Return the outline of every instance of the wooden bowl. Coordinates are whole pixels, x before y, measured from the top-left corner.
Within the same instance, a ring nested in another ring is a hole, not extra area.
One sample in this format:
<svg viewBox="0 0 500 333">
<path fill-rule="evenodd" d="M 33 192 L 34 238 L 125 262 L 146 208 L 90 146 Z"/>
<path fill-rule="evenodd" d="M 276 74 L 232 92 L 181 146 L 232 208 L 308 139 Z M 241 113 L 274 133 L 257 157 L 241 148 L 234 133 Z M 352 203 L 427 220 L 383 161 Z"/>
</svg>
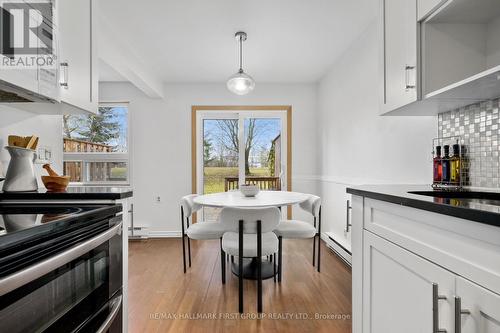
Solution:
<svg viewBox="0 0 500 333">
<path fill-rule="evenodd" d="M 61 192 L 65 191 L 69 183 L 70 177 L 71 176 L 41 176 L 42 181 L 45 187 L 48 191 L 55 192 Z"/>
</svg>

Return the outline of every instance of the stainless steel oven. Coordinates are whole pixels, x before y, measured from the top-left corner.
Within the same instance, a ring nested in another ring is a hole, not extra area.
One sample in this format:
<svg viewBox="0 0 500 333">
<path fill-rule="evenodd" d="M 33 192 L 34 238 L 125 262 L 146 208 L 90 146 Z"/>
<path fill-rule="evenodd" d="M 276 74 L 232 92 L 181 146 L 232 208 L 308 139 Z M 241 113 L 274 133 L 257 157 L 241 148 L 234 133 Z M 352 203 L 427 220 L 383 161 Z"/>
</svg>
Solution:
<svg viewBox="0 0 500 333">
<path fill-rule="evenodd" d="M 105 206 L 95 209 L 90 209 L 82 214 L 65 216 L 62 220 L 50 220 L 45 224 L 51 227 L 43 229 L 43 223 L 37 228 L 26 228 L 18 232 L 9 233 L 12 239 L 4 238 L 8 233 L 0 238 L 0 308 L 0 327 L 2 332 L 16 333 L 41 332 L 109 332 L 113 333 L 122 331 L 122 239 L 123 235 L 121 215 Z M 19 220 L 18 215 L 31 215 L 23 209 L 23 214 L 3 214 L 3 220 L 7 231 Z"/>
</svg>

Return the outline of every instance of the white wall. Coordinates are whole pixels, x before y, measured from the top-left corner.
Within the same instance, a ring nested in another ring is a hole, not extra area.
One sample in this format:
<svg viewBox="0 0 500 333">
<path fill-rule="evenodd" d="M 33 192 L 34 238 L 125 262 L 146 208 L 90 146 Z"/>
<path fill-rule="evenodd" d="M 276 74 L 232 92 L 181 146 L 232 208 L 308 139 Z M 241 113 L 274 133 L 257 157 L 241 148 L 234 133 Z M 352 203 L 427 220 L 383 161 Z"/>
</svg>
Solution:
<svg viewBox="0 0 500 333">
<path fill-rule="evenodd" d="M 0 108 L 0 177 L 6 174 L 10 158 L 9 154 L 3 147 L 7 145 L 8 135 L 17 135 L 24 136 L 35 135 L 39 136 L 39 146 L 47 146 L 51 148 L 52 152 L 52 156 L 53 166 L 57 172 L 62 172 L 62 156 L 63 152 L 62 131 L 62 116 L 54 115 L 39 115 L 1 105 Z M 38 176 L 46 172 L 41 167 L 41 165 L 36 165 L 35 169 Z M 39 186 L 43 188 L 42 180 L 38 179 Z"/>
<path fill-rule="evenodd" d="M 134 189 L 134 199 L 135 223 L 149 226 L 153 236 L 161 236 L 176 235 L 180 229 L 179 214 L 179 201 L 182 196 L 191 192 L 191 105 L 292 105 L 293 110 L 292 135 L 293 190 L 316 193 L 316 183 L 314 177 L 317 173 L 316 126 L 316 84 L 258 84 L 254 92 L 246 96 L 237 96 L 227 91 L 224 83 L 204 84 L 170 84 L 165 86 L 164 99 L 150 99 L 129 83 L 101 83 L 100 88 L 100 100 L 104 102 L 130 102 L 129 110 L 131 122 L 132 182 Z M 156 196 L 161 196 L 161 202 L 156 202 Z"/>
<path fill-rule="evenodd" d="M 378 117 L 379 90 L 378 67 L 378 39 L 376 22 L 373 22 L 367 29 L 346 51 L 335 63 L 318 85 L 318 128 L 319 186 L 323 201 L 323 214 L 324 230 L 334 232 L 342 237 L 345 225 L 346 199 L 345 189 L 348 184 L 389 183 L 431 183 L 431 164 L 432 138 L 437 136 L 437 119 L 433 117 Z"/>
</svg>

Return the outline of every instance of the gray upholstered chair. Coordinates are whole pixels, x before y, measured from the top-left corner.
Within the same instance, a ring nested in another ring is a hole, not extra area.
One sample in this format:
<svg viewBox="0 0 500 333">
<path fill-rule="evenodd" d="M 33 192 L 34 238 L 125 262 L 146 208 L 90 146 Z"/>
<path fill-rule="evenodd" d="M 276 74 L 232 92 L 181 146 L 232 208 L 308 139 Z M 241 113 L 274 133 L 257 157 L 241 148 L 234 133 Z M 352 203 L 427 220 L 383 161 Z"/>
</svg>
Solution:
<svg viewBox="0 0 500 333">
<path fill-rule="evenodd" d="M 190 241 L 191 239 L 200 240 L 206 240 L 221 239 L 224 233 L 224 230 L 222 224 L 218 222 L 209 222 L 199 221 L 193 224 L 190 224 L 190 220 L 193 214 L 203 208 L 192 201 L 198 195 L 186 195 L 181 200 L 181 224 L 182 236 L 183 258 L 184 273 L 186 273 L 186 253 L 185 238 L 188 237 L 187 240 L 189 267 L 191 267 L 191 252 Z"/>
<path fill-rule="evenodd" d="M 267 256 L 274 255 L 278 250 L 278 239 L 276 235 L 273 231 L 278 226 L 280 218 L 280 213 L 278 209 L 274 207 L 268 208 L 224 208 L 221 213 L 220 217 L 220 221 L 226 231 L 223 236 L 222 241 L 222 249 L 221 260 L 224 261 L 224 253 L 238 257 L 239 295 L 239 312 L 243 314 L 243 258 L 256 258 L 257 262 L 257 309 L 260 314 L 262 311 L 262 256 Z M 273 264 L 276 272 L 275 260 Z"/>
<path fill-rule="evenodd" d="M 299 204 L 301 208 L 313 216 L 313 220 L 312 225 L 310 222 L 295 220 L 285 220 L 280 222 L 278 226 L 274 231 L 278 237 L 280 250 L 278 259 L 279 265 L 278 280 L 281 281 L 282 269 L 282 255 L 281 251 L 283 239 L 304 239 L 313 238 L 313 257 L 312 264 L 315 265 L 316 255 L 316 237 L 321 234 L 321 198 L 311 194 L 307 201 L 305 201 Z M 317 260 L 317 271 L 320 272 L 320 239 L 318 239 Z"/>
</svg>

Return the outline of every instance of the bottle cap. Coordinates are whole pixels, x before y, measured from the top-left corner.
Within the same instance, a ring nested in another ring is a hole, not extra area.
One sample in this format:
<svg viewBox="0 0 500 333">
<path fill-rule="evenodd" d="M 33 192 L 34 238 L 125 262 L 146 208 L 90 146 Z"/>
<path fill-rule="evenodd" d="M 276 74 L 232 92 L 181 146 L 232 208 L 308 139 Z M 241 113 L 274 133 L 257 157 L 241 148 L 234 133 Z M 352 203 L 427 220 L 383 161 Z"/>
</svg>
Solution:
<svg viewBox="0 0 500 333">
<path fill-rule="evenodd" d="M 460 153 L 460 149 L 459 144 L 454 144 L 453 147 L 453 155 L 458 156 Z"/>
<path fill-rule="evenodd" d="M 449 153 L 449 145 L 444 145 L 444 151 L 445 155 L 448 155 Z"/>
<path fill-rule="evenodd" d="M 436 155 L 439 156 L 441 155 L 441 146 L 436 146 Z"/>
</svg>

